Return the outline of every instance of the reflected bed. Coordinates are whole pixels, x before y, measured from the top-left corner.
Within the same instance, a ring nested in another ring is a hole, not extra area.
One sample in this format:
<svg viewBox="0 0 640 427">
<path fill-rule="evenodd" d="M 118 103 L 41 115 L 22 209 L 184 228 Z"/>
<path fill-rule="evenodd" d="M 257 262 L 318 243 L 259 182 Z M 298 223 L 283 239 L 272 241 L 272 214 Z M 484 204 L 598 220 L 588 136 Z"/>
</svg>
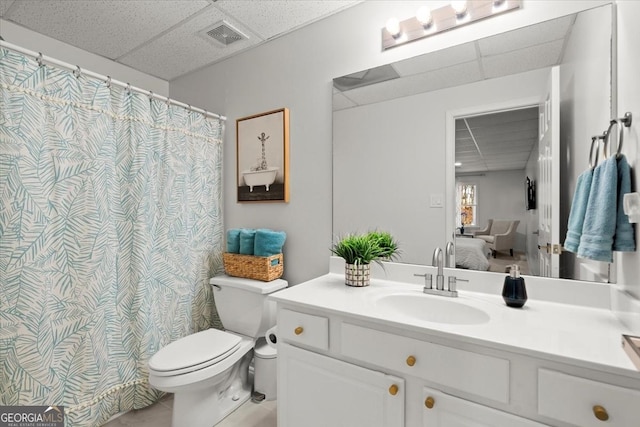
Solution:
<svg viewBox="0 0 640 427">
<path fill-rule="evenodd" d="M 489 260 L 490 252 L 486 245 L 485 241 L 481 239 L 469 238 L 455 238 L 455 253 L 456 267 L 468 269 L 485 271 L 489 270 Z"/>
</svg>

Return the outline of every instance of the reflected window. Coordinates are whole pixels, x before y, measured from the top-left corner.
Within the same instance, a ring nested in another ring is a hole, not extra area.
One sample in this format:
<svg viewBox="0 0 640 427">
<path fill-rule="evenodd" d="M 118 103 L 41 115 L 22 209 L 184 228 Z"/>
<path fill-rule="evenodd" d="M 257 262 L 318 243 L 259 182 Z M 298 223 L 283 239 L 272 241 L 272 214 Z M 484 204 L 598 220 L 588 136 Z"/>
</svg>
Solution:
<svg viewBox="0 0 640 427">
<path fill-rule="evenodd" d="M 458 183 L 457 186 L 456 221 L 456 227 L 467 226 L 473 226 L 477 225 L 477 221 L 476 210 L 478 201 L 477 198 L 477 188 L 476 184 L 462 183 Z"/>
</svg>

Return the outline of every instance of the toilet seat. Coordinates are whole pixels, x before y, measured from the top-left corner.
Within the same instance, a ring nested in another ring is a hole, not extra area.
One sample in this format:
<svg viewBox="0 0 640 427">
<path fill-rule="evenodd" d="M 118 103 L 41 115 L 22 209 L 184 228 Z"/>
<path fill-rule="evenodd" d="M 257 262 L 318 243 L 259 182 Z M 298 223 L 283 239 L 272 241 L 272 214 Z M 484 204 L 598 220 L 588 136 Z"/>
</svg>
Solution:
<svg viewBox="0 0 640 427">
<path fill-rule="evenodd" d="M 208 329 L 180 339 L 168 345 L 153 355 L 149 361 L 149 368 L 155 376 L 162 377 L 180 375 L 206 368 L 219 362 L 229 357 L 239 349 L 242 340 L 239 336 L 226 332 L 214 329 Z"/>
</svg>

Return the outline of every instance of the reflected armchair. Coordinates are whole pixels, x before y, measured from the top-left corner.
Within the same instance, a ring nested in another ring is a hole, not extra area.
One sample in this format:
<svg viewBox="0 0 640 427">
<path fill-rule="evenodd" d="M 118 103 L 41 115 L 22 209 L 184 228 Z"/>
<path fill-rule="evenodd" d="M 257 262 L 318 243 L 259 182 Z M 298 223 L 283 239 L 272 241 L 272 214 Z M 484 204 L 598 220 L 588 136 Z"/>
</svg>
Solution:
<svg viewBox="0 0 640 427">
<path fill-rule="evenodd" d="M 520 221 L 518 220 L 505 221 L 499 220 L 497 221 L 493 221 L 489 235 L 479 235 L 478 238 L 485 240 L 489 248 L 492 252 L 494 258 L 496 258 L 497 251 L 502 251 L 509 250 L 511 256 L 513 256 L 513 248 L 515 240 L 516 231 Z"/>
<path fill-rule="evenodd" d="M 477 237 L 483 235 L 489 235 L 492 227 L 493 219 L 489 219 L 485 228 L 476 230 L 472 232 L 472 236 Z"/>
</svg>

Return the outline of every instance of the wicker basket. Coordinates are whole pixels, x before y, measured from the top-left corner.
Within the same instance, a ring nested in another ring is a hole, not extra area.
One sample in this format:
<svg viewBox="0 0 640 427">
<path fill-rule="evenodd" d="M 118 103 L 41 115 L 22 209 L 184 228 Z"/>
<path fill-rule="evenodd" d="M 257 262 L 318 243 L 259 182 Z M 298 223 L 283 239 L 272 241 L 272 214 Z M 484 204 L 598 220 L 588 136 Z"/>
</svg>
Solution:
<svg viewBox="0 0 640 427">
<path fill-rule="evenodd" d="M 223 258 L 224 268 L 227 275 L 232 276 L 264 281 L 271 281 L 280 278 L 283 273 L 283 255 L 282 253 L 267 257 L 263 257 L 230 253 L 223 253 Z"/>
</svg>

